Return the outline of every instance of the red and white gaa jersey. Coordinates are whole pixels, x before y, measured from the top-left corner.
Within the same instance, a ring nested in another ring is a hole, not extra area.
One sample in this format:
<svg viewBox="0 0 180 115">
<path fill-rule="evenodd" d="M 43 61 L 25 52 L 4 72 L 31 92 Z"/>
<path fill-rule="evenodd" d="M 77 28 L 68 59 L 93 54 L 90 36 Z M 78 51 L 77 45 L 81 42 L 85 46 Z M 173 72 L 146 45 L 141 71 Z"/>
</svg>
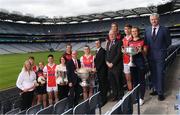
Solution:
<svg viewBox="0 0 180 115">
<path fill-rule="evenodd" d="M 47 83 L 48 87 L 55 87 L 56 85 L 56 80 L 55 73 L 56 65 L 55 63 L 52 67 L 48 65 L 46 65 L 47 69 Z"/>
<path fill-rule="evenodd" d="M 83 67 L 92 68 L 94 68 L 94 57 L 95 56 L 91 55 L 87 57 L 84 55 L 81 57 L 81 62 L 83 65 Z"/>
<path fill-rule="evenodd" d="M 123 47 L 128 47 L 129 46 L 129 42 L 132 40 L 132 36 L 128 36 L 130 37 L 124 37 L 122 41 L 123 41 Z M 123 60 L 124 64 L 128 64 L 130 61 L 130 56 L 127 54 L 123 54 Z"/>
</svg>

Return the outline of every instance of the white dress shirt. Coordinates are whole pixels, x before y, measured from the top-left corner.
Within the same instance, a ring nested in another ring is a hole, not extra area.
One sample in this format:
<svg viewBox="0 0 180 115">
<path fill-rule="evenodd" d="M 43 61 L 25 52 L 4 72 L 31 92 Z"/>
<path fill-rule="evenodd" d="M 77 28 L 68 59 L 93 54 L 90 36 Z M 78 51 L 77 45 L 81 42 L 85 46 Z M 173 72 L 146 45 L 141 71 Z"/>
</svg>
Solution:
<svg viewBox="0 0 180 115">
<path fill-rule="evenodd" d="M 156 28 L 155 33 L 156 36 L 159 29 L 159 25 L 155 26 L 157 27 L 153 27 L 152 25 L 152 31 L 151 35 L 153 35 L 153 32 L 154 28 Z"/>
<path fill-rule="evenodd" d="M 16 80 L 16 85 L 19 89 L 24 90 L 25 89 L 29 89 L 28 91 L 31 91 L 35 89 L 30 89 L 29 88 L 33 87 L 35 85 L 36 79 L 36 75 L 34 71 L 30 71 L 28 74 L 28 71 L 26 71 L 23 69 L 19 75 L 17 81 Z"/>
<path fill-rule="evenodd" d="M 98 53 L 101 47 L 100 47 L 96 49 L 96 53 Z"/>
<path fill-rule="evenodd" d="M 75 66 L 77 66 L 76 69 L 79 69 L 79 67 L 77 59 L 72 58 L 73 62 L 74 62 Z M 78 65 L 76 65 L 76 64 L 77 64 Z"/>
</svg>

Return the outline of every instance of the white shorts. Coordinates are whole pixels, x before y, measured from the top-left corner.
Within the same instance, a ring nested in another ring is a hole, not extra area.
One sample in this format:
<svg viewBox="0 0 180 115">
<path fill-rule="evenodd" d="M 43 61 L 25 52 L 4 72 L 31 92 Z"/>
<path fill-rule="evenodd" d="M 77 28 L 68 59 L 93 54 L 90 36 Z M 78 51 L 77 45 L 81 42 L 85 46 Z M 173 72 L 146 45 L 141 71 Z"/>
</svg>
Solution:
<svg viewBox="0 0 180 115">
<path fill-rule="evenodd" d="M 51 91 L 57 92 L 58 90 L 57 86 L 53 87 L 48 87 L 47 85 L 47 89 L 46 87 L 47 92 L 53 92 Z"/>
<path fill-rule="evenodd" d="M 124 73 L 126 74 L 130 74 L 130 66 L 128 64 L 124 64 Z"/>
</svg>

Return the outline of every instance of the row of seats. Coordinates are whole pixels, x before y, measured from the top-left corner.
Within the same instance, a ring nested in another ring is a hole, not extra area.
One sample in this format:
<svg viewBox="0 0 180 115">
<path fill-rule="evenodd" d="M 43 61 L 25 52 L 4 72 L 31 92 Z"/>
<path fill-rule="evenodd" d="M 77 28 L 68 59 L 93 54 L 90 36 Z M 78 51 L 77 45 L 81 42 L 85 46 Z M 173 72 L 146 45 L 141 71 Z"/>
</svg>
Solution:
<svg viewBox="0 0 180 115">
<path fill-rule="evenodd" d="M 99 108 L 99 113 L 101 113 L 100 104 L 100 92 L 98 92 L 92 96 L 88 99 L 80 103 L 76 106 L 74 108 L 70 108 L 69 101 L 68 97 L 65 98 L 57 102 L 56 104 L 48 106 L 49 107 L 44 108 L 43 109 L 41 104 L 37 105 L 34 106 L 29 108 L 28 110 L 20 111 L 20 109 L 19 108 L 15 108 L 10 111 L 6 113 L 6 115 L 11 114 L 38 114 L 36 115 L 43 114 L 95 114 L 96 107 L 97 108 Z"/>
<path fill-rule="evenodd" d="M 10 44 L 0 44 L 0 54 L 5 54 L 18 53 L 22 53 L 37 52 L 50 51 L 48 50 L 53 49 L 55 51 L 65 51 L 66 49 L 66 43 L 43 43 L 39 44 L 37 43 L 21 44 L 13 43 L 15 44 L 11 43 L 8 43 Z M 91 49 L 95 50 L 95 43 L 93 42 L 88 43 L 86 42 L 80 42 L 76 43 L 72 43 L 73 49 L 74 50 L 82 51 L 84 46 L 87 44 L 89 45 Z M 103 43 L 103 48 L 105 44 L 106 43 Z"/>
<path fill-rule="evenodd" d="M 133 114 L 133 104 L 138 103 L 136 104 L 137 106 L 137 110 L 139 115 L 140 113 L 140 105 L 138 99 L 139 101 L 139 92 L 140 84 L 139 84 L 134 88 L 133 89 L 133 90 L 127 93 L 122 99 L 123 100 L 121 100 L 115 104 L 112 108 L 105 113 L 105 115 L 120 114 Z"/>
<path fill-rule="evenodd" d="M 19 94 L 20 90 L 17 88 L 10 88 L 12 89 L 5 90 L 0 92 L 0 114 L 3 114 L 10 110 L 14 108 L 16 108 L 20 106 L 20 98 Z"/>
</svg>

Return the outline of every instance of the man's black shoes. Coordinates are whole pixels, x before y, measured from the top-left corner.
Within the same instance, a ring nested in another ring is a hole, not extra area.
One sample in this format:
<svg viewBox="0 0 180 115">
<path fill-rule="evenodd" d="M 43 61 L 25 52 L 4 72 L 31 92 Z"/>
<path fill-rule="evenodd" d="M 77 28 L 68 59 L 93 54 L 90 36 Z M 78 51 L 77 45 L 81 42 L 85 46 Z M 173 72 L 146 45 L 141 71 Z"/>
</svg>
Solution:
<svg viewBox="0 0 180 115">
<path fill-rule="evenodd" d="M 153 96 L 158 95 L 157 91 L 153 91 L 149 94 Z"/>
<path fill-rule="evenodd" d="M 158 100 L 161 101 L 165 100 L 165 99 L 164 95 L 158 95 Z"/>
</svg>

